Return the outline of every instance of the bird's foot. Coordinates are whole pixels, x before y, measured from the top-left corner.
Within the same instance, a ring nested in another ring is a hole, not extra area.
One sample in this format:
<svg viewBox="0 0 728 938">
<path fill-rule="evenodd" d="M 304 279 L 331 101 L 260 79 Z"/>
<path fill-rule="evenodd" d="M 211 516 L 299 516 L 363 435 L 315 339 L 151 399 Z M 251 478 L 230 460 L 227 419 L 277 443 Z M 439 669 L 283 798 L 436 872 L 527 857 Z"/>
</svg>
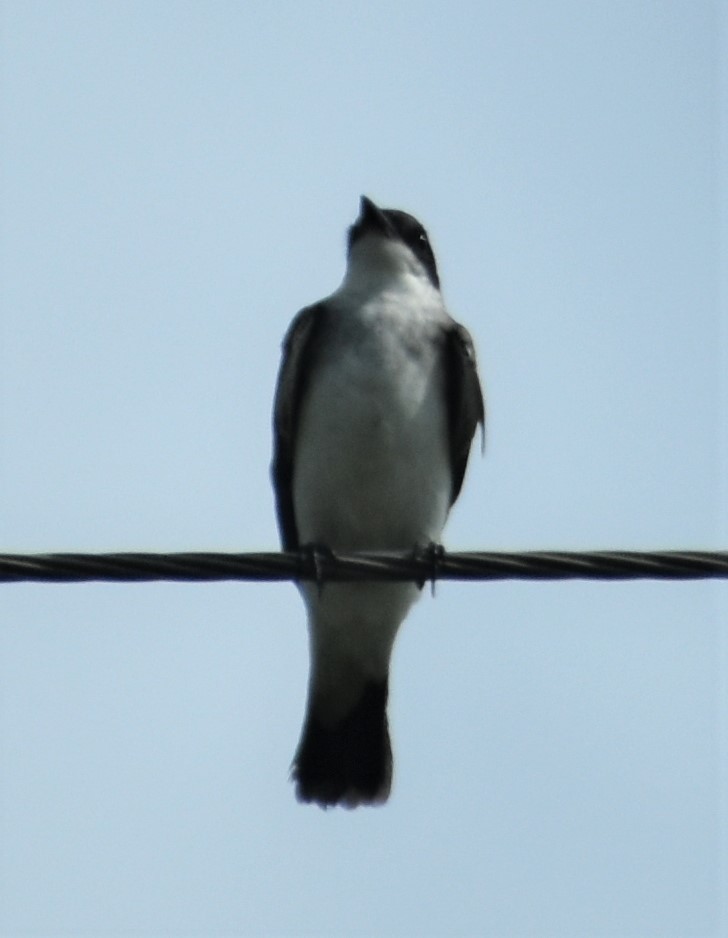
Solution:
<svg viewBox="0 0 728 938">
<path fill-rule="evenodd" d="M 319 597 L 322 595 L 325 584 L 324 571 L 324 564 L 326 560 L 335 560 L 335 555 L 332 549 L 325 544 L 313 543 L 304 545 L 300 548 L 301 564 L 304 570 L 308 571 L 312 570 L 314 574 L 313 578 L 317 586 Z"/>
<path fill-rule="evenodd" d="M 435 597 L 436 580 L 439 574 L 440 568 L 440 563 L 445 555 L 445 549 L 442 544 L 431 541 L 427 546 L 416 546 L 414 554 L 417 559 L 429 563 L 430 567 L 430 575 L 427 579 L 431 582 L 431 595 Z M 426 580 L 417 581 L 420 589 L 424 587 Z"/>
</svg>

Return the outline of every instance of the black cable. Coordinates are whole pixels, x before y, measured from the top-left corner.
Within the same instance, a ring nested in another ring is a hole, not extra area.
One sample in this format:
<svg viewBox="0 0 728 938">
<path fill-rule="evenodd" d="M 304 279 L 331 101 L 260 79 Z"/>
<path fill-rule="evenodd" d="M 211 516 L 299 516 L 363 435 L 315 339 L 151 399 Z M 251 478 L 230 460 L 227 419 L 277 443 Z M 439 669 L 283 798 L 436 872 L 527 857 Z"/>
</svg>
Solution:
<svg viewBox="0 0 728 938">
<path fill-rule="evenodd" d="M 213 581 L 236 580 L 252 581 L 311 580 L 327 581 L 386 580 L 414 580 L 420 582 L 439 580 L 633 580 L 640 579 L 681 580 L 728 578 L 728 551 L 667 551 L 521 552 L 517 553 L 485 552 L 449 553 L 431 549 L 417 555 L 380 552 L 338 555 L 325 551 L 304 550 L 298 553 L 204 553 L 0 554 L 0 582 L 76 582 Z"/>
</svg>

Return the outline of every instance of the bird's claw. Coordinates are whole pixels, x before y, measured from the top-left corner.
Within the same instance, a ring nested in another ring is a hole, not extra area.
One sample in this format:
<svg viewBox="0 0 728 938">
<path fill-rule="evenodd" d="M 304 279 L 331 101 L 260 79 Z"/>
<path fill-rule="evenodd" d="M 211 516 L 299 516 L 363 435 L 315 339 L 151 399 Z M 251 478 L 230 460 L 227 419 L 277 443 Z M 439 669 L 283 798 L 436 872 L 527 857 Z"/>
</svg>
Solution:
<svg viewBox="0 0 728 938">
<path fill-rule="evenodd" d="M 431 542 L 423 547 L 419 546 L 415 548 L 415 557 L 430 564 L 430 576 L 426 578 L 430 581 L 431 587 L 431 595 L 435 597 L 436 581 L 439 575 L 440 564 L 445 554 L 445 549 L 442 544 Z M 422 580 L 418 582 L 419 588 L 423 588 L 426 580 Z"/>
<path fill-rule="evenodd" d="M 314 574 L 314 580 L 317 586 L 319 598 L 322 595 L 325 584 L 323 565 L 325 560 L 331 560 L 335 559 L 335 555 L 332 549 L 328 545 L 312 543 L 301 546 L 300 550 L 302 565 L 307 572 L 312 569 Z"/>
</svg>

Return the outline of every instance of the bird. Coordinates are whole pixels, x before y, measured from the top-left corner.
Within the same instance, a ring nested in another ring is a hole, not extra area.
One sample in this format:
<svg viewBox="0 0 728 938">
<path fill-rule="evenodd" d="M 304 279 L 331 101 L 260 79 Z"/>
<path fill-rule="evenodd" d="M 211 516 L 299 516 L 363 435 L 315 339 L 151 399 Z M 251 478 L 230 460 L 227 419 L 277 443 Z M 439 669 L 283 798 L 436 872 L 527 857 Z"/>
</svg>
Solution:
<svg viewBox="0 0 728 938">
<path fill-rule="evenodd" d="M 346 270 L 340 287 L 328 297 L 298 312 L 285 335 L 273 406 L 273 454 L 271 471 L 282 549 L 340 552 L 377 551 L 417 552 L 438 546 L 448 513 L 460 493 L 472 442 L 479 426 L 484 435 L 485 409 L 473 343 L 468 331 L 450 316 L 443 300 L 435 257 L 426 229 L 415 217 L 401 210 L 381 208 L 362 195 L 358 217 L 348 230 Z M 297 583 L 308 615 L 310 666 L 305 718 L 290 772 L 298 800 L 325 808 L 383 804 L 390 796 L 393 768 L 387 713 L 390 660 L 397 631 L 422 590 L 421 582 L 318 582 L 303 580 Z"/>
</svg>

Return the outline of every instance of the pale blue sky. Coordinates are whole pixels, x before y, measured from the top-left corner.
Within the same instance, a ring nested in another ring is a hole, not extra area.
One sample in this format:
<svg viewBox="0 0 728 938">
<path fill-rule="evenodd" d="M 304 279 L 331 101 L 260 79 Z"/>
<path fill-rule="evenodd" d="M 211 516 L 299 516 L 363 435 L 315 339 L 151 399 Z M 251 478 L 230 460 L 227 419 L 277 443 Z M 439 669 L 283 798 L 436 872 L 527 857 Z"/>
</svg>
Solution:
<svg viewBox="0 0 728 938">
<path fill-rule="evenodd" d="M 728 546 L 728 337 L 725 245 L 726 7 L 717 0 L 520 0 L 464 3 L 5 2 L 0 10 L 0 550 L 254 550 L 278 547 L 269 477 L 271 402 L 282 334 L 296 309 L 336 289 L 343 272 L 345 235 L 362 195 L 418 215 L 431 233 L 449 306 L 475 337 L 490 408 L 485 459 L 475 454 L 445 539 L 452 549 L 715 548 Z M 324 812 L 296 804 L 287 776 L 303 713 L 308 656 L 302 604 L 289 584 L 0 585 L 0 935 L 446 935 L 503 938 L 713 938 L 728 935 L 728 586 L 706 583 L 445 584 L 413 610 L 395 650 L 390 711 L 396 762 L 393 798 L 384 809 Z"/>
</svg>

